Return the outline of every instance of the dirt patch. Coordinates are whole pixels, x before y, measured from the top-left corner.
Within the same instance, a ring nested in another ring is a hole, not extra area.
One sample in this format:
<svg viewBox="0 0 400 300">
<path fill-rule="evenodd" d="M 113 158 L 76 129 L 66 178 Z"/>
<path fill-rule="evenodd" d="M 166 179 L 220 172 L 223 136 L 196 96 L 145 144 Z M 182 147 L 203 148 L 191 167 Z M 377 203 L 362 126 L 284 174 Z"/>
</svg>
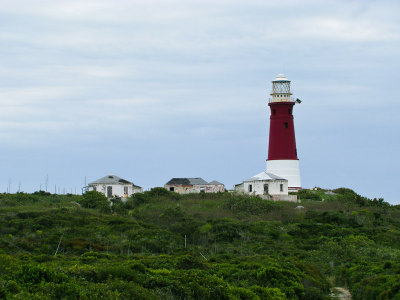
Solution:
<svg viewBox="0 0 400 300">
<path fill-rule="evenodd" d="M 348 300 L 352 299 L 352 298 L 351 294 L 348 289 L 341 287 L 334 287 L 331 289 L 331 293 L 330 296 L 334 299 Z"/>
</svg>

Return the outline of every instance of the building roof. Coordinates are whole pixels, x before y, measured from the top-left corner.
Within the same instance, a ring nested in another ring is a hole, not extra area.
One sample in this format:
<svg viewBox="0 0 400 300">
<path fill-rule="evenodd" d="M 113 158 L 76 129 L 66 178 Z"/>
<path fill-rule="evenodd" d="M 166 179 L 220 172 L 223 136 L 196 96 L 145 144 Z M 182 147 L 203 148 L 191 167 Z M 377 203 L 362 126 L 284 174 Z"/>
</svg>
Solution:
<svg viewBox="0 0 400 300">
<path fill-rule="evenodd" d="M 276 78 L 273 80 L 274 82 L 279 81 L 289 81 L 284 74 L 278 74 Z"/>
<path fill-rule="evenodd" d="M 223 185 L 223 184 L 215 180 L 208 183 L 211 185 Z"/>
<path fill-rule="evenodd" d="M 93 182 L 89 183 L 89 185 L 100 184 L 120 184 L 124 185 L 126 184 L 130 184 L 134 185 L 133 183 L 127 180 L 121 178 L 115 175 L 110 175 L 112 174 L 105 176 Z"/>
<path fill-rule="evenodd" d="M 266 181 L 281 180 L 288 180 L 271 173 L 267 173 L 269 172 L 264 171 L 244 181 L 244 182 L 249 181 L 263 181 L 268 180 Z"/>
<path fill-rule="evenodd" d="M 166 183 L 166 185 L 207 185 L 208 183 L 204 180 L 201 178 L 172 178 L 171 180 Z"/>
</svg>

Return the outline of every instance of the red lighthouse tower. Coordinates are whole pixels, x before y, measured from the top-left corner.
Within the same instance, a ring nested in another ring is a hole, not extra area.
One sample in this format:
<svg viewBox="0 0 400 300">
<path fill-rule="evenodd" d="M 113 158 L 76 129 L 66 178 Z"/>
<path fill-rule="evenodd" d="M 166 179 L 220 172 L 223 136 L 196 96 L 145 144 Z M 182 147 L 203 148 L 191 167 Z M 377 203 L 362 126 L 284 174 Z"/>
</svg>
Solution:
<svg viewBox="0 0 400 300">
<path fill-rule="evenodd" d="M 272 173 L 288 180 L 288 185 L 290 191 L 301 189 L 301 185 L 299 165 L 299 160 L 297 156 L 297 152 L 294 127 L 293 109 L 296 102 L 291 96 L 290 82 L 283 74 L 279 74 L 272 82 L 272 88 L 271 97 L 268 104 L 271 110 L 270 122 L 269 143 L 267 166 L 267 172 Z"/>
</svg>

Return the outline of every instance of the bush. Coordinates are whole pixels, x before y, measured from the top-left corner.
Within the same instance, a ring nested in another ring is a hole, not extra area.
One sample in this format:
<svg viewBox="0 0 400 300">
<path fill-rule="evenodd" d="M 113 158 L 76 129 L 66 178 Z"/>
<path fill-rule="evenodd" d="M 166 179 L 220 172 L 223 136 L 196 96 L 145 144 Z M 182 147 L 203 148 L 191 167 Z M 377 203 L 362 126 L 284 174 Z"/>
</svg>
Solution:
<svg viewBox="0 0 400 300">
<path fill-rule="evenodd" d="M 240 233 L 244 228 L 246 226 L 236 221 L 226 218 L 228 219 L 222 219 L 212 222 L 212 232 L 215 234 L 217 241 L 222 241 L 231 242 L 236 239 L 240 238 Z"/>
<path fill-rule="evenodd" d="M 251 286 L 250 289 L 251 290 L 256 293 L 259 297 L 259 299 L 279 300 L 285 300 L 287 299 L 285 294 L 278 288 L 268 288 L 255 285 L 256 286 Z"/>
<path fill-rule="evenodd" d="M 151 197 L 168 196 L 173 193 L 162 187 L 154 187 L 156 188 L 152 188 L 150 191 L 146 192 L 145 193 L 149 195 Z"/>
<path fill-rule="evenodd" d="M 107 198 L 102 193 L 95 191 L 88 191 L 83 194 L 83 196 L 79 202 L 84 208 L 94 208 L 99 209 L 103 211 L 110 211 L 110 204 Z"/>
<path fill-rule="evenodd" d="M 149 202 L 149 198 L 148 194 L 140 193 L 136 193 L 130 196 L 125 204 L 125 207 L 128 209 L 132 209 L 140 206 L 141 205 Z"/>
<path fill-rule="evenodd" d="M 188 255 L 186 255 L 179 258 L 178 259 L 176 264 L 176 268 L 179 269 L 203 269 L 206 267 L 204 263 L 199 258 Z"/>
<path fill-rule="evenodd" d="M 51 194 L 50 192 L 46 192 L 46 191 L 40 190 L 41 191 L 36 191 L 32 194 L 34 195 L 45 196 L 50 196 Z"/>
<path fill-rule="evenodd" d="M 53 269 L 43 265 L 39 264 L 36 265 L 32 264 L 27 264 L 22 266 L 22 268 L 17 275 L 19 281 L 24 283 L 33 285 L 38 284 L 42 282 L 50 282 L 59 283 L 63 282 L 67 280 L 67 275 L 57 272 Z"/>
<path fill-rule="evenodd" d="M 297 192 L 298 199 L 303 200 L 307 200 L 320 201 L 322 200 L 320 195 L 315 191 L 310 190 L 306 189 L 302 189 Z"/>
<path fill-rule="evenodd" d="M 234 212 L 244 212 L 256 215 L 272 211 L 272 210 L 280 207 L 280 203 L 267 200 L 264 200 L 256 196 L 238 195 L 229 197 L 225 200 L 223 204 L 224 208 L 231 210 Z"/>
<path fill-rule="evenodd" d="M 230 292 L 236 299 L 247 300 L 258 300 L 260 299 L 256 293 L 248 289 L 241 287 L 232 287 L 230 288 Z"/>
</svg>

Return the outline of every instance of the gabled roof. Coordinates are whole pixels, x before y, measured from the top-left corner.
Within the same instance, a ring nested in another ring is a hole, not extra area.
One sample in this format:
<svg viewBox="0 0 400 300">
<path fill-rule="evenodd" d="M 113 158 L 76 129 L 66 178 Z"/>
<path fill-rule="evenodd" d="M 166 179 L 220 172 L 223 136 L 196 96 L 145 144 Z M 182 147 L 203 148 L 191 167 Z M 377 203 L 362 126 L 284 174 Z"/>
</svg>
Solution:
<svg viewBox="0 0 400 300">
<path fill-rule="evenodd" d="M 121 178 L 115 175 L 110 175 L 112 174 L 105 176 L 93 182 L 89 183 L 89 185 L 98 184 L 120 184 L 124 185 L 126 184 L 130 184 L 134 185 L 133 183 L 127 180 Z"/>
<path fill-rule="evenodd" d="M 166 185 L 207 185 L 208 183 L 204 180 L 201 178 L 172 178 L 171 180 L 166 183 Z"/>
<path fill-rule="evenodd" d="M 223 184 L 215 180 L 213 181 L 212 181 L 208 184 L 213 185 L 223 185 Z"/>
<path fill-rule="evenodd" d="M 278 180 L 288 180 L 271 173 L 269 173 L 264 171 L 244 181 L 244 182 L 249 181 L 254 181 L 271 180 L 269 181 Z"/>
</svg>

